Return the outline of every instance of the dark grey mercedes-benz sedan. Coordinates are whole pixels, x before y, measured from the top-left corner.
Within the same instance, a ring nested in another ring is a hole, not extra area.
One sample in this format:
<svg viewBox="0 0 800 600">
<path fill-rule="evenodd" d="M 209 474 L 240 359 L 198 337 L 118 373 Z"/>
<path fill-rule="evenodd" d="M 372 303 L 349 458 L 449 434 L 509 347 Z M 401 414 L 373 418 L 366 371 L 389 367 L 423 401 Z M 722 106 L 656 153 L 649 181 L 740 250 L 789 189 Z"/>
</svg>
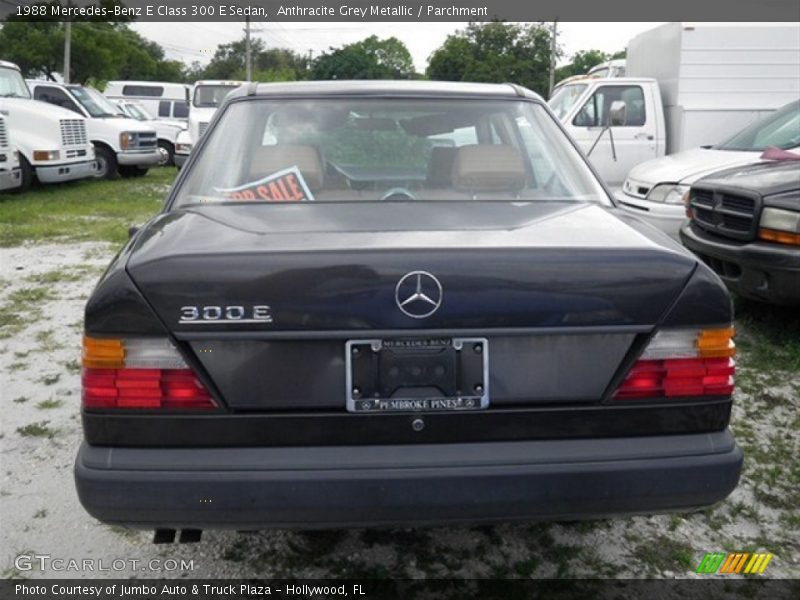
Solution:
<svg viewBox="0 0 800 600">
<path fill-rule="evenodd" d="M 420 82 L 306 82 L 246 85 L 228 97 L 175 183 L 160 214 L 135 233 L 105 273 L 86 306 L 82 385 L 84 441 L 76 461 L 76 487 L 85 509 L 102 521 L 159 531 L 161 540 L 205 528 L 330 527 L 586 517 L 692 509 L 724 499 L 737 485 L 743 456 L 728 428 L 734 374 L 732 308 L 726 289 L 711 270 L 665 235 L 616 209 L 610 195 L 539 96 L 517 86 Z"/>
</svg>

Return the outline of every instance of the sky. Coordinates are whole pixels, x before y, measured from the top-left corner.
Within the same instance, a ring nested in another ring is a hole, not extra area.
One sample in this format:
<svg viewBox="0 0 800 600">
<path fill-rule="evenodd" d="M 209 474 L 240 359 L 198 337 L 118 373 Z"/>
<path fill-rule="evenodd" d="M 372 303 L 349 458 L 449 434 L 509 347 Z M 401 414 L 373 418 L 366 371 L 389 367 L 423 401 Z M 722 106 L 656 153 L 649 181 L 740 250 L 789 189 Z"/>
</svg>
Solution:
<svg viewBox="0 0 800 600">
<path fill-rule="evenodd" d="M 268 47 L 287 47 L 301 53 L 311 52 L 316 56 L 330 48 L 358 41 L 374 34 L 381 38 L 395 36 L 405 43 L 411 53 L 417 72 L 424 72 L 429 55 L 446 39 L 447 35 L 465 27 L 467 23 L 395 23 L 387 22 L 367 23 L 361 22 L 321 23 L 285 23 L 272 22 L 253 24 L 251 35 L 264 41 Z M 217 45 L 237 40 L 243 36 L 244 23 L 184 22 L 138 22 L 132 26 L 145 37 L 158 43 L 165 49 L 168 58 L 181 60 L 188 63 L 195 61 L 206 63 L 213 55 Z M 653 22 L 592 23 L 563 22 L 558 24 L 558 41 L 565 53 L 561 63 L 568 62 L 569 57 L 579 50 L 597 49 L 611 53 L 624 49 L 631 38 L 637 34 L 662 24 Z"/>
</svg>

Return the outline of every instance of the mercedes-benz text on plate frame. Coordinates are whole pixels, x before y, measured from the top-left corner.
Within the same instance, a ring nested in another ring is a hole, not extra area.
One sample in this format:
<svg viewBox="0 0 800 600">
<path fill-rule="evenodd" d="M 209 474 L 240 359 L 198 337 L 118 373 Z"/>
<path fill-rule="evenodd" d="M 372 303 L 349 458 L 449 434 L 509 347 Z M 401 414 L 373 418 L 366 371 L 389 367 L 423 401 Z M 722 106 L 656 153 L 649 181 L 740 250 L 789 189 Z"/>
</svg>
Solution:
<svg viewBox="0 0 800 600">
<path fill-rule="evenodd" d="M 425 271 L 413 271 L 403 276 L 399 281 L 395 290 L 395 298 L 397 305 L 403 313 L 410 317 L 418 319 L 426 318 L 436 312 L 441 305 L 443 297 L 442 287 L 438 279 L 430 273 Z"/>
</svg>

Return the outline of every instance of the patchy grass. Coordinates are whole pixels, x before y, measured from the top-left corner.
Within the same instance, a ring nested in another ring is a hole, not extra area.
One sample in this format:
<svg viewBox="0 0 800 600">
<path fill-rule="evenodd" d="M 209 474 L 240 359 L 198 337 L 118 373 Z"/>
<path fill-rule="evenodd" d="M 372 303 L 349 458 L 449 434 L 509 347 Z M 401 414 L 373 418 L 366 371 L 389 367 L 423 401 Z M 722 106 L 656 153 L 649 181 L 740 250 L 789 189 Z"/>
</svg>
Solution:
<svg viewBox="0 0 800 600">
<path fill-rule="evenodd" d="M 63 401 L 54 399 L 50 399 L 44 400 L 36 404 L 36 408 L 42 410 L 49 410 L 57 408 L 63 405 Z"/>
<path fill-rule="evenodd" d="M 48 374 L 44 375 L 39 379 L 37 381 L 47 386 L 53 385 L 59 381 L 61 374 L 59 373 L 52 374 Z"/>
<path fill-rule="evenodd" d="M 634 551 L 634 556 L 650 569 L 658 572 L 669 570 L 684 572 L 691 569 L 694 565 L 694 553 L 692 547 L 688 545 L 665 536 L 661 536 L 657 539 L 638 545 Z"/>
<path fill-rule="evenodd" d="M 32 423 L 22 427 L 17 428 L 17 432 L 24 437 L 43 437 L 52 438 L 57 434 L 57 430 L 49 427 L 48 426 L 49 421 L 42 421 L 37 423 Z"/>
<path fill-rule="evenodd" d="M 779 307 L 748 301 L 735 296 L 736 319 L 740 334 L 737 338 L 737 346 L 747 352 L 747 366 L 757 372 L 772 372 L 777 369 L 785 371 L 796 372 L 800 371 L 800 311 L 793 307 Z"/>
<path fill-rule="evenodd" d="M 158 168 L 150 170 L 145 177 L 110 181 L 94 180 L 84 180 L 58 185 L 37 186 L 25 194 L 5 195 L 0 200 L 0 246 L 13 246 L 28 242 L 59 242 L 106 241 L 118 244 L 127 240 L 129 226 L 144 222 L 160 209 L 169 187 L 177 174 L 175 168 Z"/>
</svg>

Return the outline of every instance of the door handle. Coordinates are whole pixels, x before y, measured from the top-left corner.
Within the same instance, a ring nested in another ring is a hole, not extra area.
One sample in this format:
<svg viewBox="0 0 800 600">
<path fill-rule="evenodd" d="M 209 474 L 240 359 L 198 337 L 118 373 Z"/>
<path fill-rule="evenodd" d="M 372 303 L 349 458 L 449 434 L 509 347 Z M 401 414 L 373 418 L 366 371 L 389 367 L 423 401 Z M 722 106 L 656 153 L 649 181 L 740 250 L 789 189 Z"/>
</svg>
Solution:
<svg viewBox="0 0 800 600">
<path fill-rule="evenodd" d="M 648 140 L 650 141 L 654 139 L 654 136 L 651 134 L 643 133 L 639 133 L 635 135 L 634 134 L 634 139 L 639 140 Z"/>
</svg>

